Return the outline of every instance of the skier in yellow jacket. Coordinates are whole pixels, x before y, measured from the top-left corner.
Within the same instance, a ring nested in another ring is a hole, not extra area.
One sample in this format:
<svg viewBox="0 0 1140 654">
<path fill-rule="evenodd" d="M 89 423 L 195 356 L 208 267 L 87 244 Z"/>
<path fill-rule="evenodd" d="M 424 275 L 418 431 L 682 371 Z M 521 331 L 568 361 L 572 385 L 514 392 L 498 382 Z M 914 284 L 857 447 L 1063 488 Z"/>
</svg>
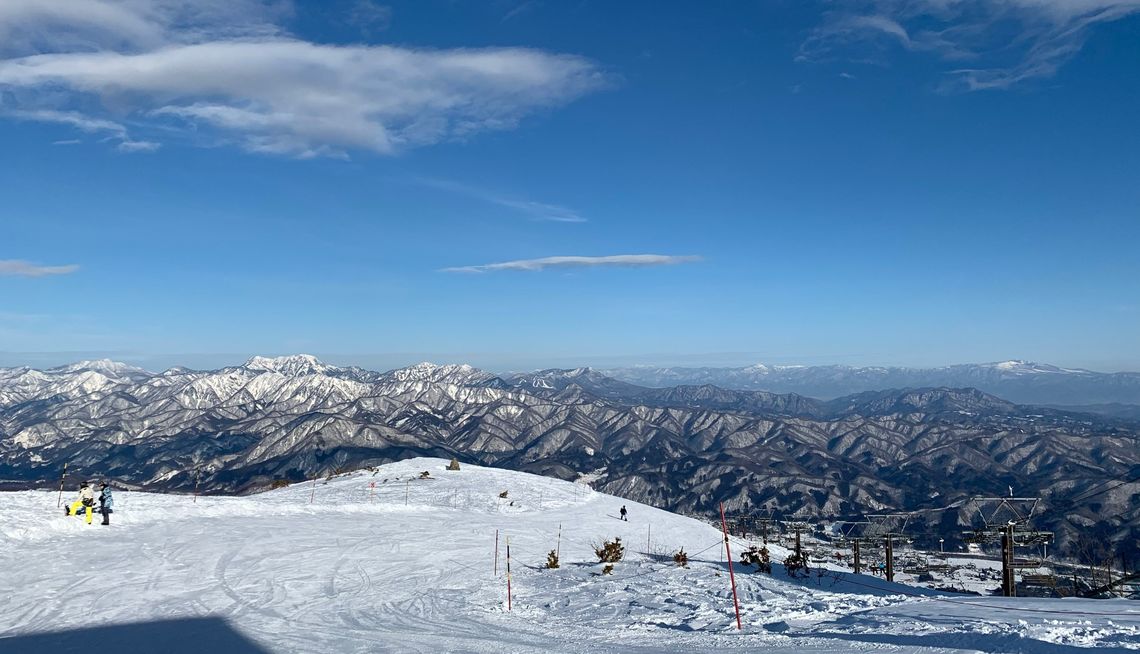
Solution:
<svg viewBox="0 0 1140 654">
<path fill-rule="evenodd" d="M 87 482 L 83 482 L 79 490 L 77 500 L 69 508 L 68 515 L 77 515 L 81 506 L 86 508 L 86 520 L 87 524 L 91 524 L 92 520 L 94 500 L 94 492 Z"/>
</svg>

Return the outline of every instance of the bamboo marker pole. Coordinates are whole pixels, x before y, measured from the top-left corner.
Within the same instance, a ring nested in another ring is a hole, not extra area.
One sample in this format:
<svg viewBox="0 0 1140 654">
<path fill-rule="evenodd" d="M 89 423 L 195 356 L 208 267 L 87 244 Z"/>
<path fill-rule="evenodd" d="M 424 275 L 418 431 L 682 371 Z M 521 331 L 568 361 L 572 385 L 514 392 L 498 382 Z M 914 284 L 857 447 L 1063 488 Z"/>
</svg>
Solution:
<svg viewBox="0 0 1140 654">
<path fill-rule="evenodd" d="M 732 563 L 732 559 L 729 546 L 729 539 L 724 511 L 723 503 L 720 503 L 720 509 L 722 520 L 722 528 L 724 535 L 725 549 L 730 575 L 730 581 L 732 588 L 735 612 L 738 630 L 742 629 L 741 622 L 738 598 L 735 583 Z"/>
<path fill-rule="evenodd" d="M 506 539 L 506 566 L 508 611 L 511 611 L 512 597 L 511 581 L 510 562 L 510 554 L 509 535 Z"/>
<path fill-rule="evenodd" d="M 560 523 L 558 527 L 558 532 L 556 544 L 556 557 L 560 558 L 560 543 L 561 527 Z"/>
<path fill-rule="evenodd" d="M 313 504 L 315 497 L 315 493 L 317 482 L 317 477 L 314 477 L 312 488 L 312 490 L 310 500 L 310 504 Z"/>
<path fill-rule="evenodd" d="M 62 495 L 64 488 L 67 466 L 68 464 L 65 462 L 62 470 L 60 483 L 59 494 L 57 500 L 57 509 L 61 506 L 62 499 Z"/>
</svg>

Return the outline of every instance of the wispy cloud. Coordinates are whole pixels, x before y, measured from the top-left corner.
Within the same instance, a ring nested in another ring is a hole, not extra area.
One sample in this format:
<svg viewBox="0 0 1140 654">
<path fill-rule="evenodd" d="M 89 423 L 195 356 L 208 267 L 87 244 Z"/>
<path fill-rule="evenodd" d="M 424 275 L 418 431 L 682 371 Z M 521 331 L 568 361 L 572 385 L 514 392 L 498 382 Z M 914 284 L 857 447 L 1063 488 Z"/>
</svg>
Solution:
<svg viewBox="0 0 1140 654">
<path fill-rule="evenodd" d="M 70 126 L 86 133 L 102 133 L 107 135 L 102 140 L 115 142 L 118 150 L 122 152 L 153 152 L 159 148 L 160 144 L 153 142 L 132 140 L 125 126 L 115 121 L 92 117 L 75 111 L 63 111 L 44 109 L 20 110 L 0 111 L 0 117 L 9 117 L 17 120 L 56 123 Z M 75 139 L 54 141 L 52 145 L 72 145 L 82 142 Z"/>
<path fill-rule="evenodd" d="M 826 14 L 823 22 L 802 45 L 797 61 L 853 60 L 868 63 L 886 63 L 894 50 L 924 54 L 946 64 L 944 90 L 971 90 L 1004 89 L 1029 80 L 1049 77 L 1082 48 L 1091 30 L 1095 25 L 1114 21 L 1140 11 L 1140 0 L 856 0 Z"/>
<path fill-rule="evenodd" d="M 117 146 L 117 149 L 122 152 L 152 152 L 156 151 L 162 147 L 160 143 L 149 141 L 122 140 Z"/>
<path fill-rule="evenodd" d="M 571 209 L 562 206 L 540 202 L 522 198 L 512 197 L 450 180 L 427 178 L 412 178 L 412 183 L 471 197 L 486 202 L 509 208 L 528 215 L 534 220 L 554 222 L 577 223 L 587 222 L 587 219 Z"/>
<path fill-rule="evenodd" d="M 38 265 L 22 260 L 0 260 L 0 276 L 42 277 L 43 276 L 69 274 L 79 270 L 79 265 L 47 266 Z"/>
<path fill-rule="evenodd" d="M 127 131 L 125 127 L 119 123 L 109 120 L 94 118 L 75 111 L 63 111 L 44 109 L 34 110 L 13 110 L 5 112 L 1 115 L 20 120 L 55 123 L 67 125 L 88 133 L 106 132 L 116 137 L 126 138 Z"/>
<path fill-rule="evenodd" d="M 391 7 L 371 0 L 356 0 L 347 16 L 347 22 L 357 28 L 364 34 L 369 36 L 374 33 L 386 30 L 390 27 L 393 12 Z"/>
<path fill-rule="evenodd" d="M 156 0 L 113 2 L 106 0 L 5 0 L 0 6 L 0 37 L 33 33 L 41 38 L 26 42 L 15 39 L 0 46 L 0 96 L 26 119 L 68 124 L 79 129 L 99 129 L 116 134 L 126 151 L 153 149 L 156 133 L 176 134 L 191 142 L 215 144 L 222 139 L 254 152 L 300 157 L 343 156 L 355 149 L 387 154 L 493 130 L 510 129 L 536 110 L 560 106 L 608 85 L 610 77 L 589 59 L 524 48 L 492 48 L 433 50 L 388 46 L 333 46 L 293 38 L 278 26 L 282 4 L 257 0 L 207 0 L 190 4 Z M 366 2 L 357 6 L 377 21 L 384 12 L 384 6 Z"/>
<path fill-rule="evenodd" d="M 501 20 L 503 22 L 507 22 L 524 14 L 533 11 L 538 8 L 541 4 L 538 0 L 523 0 L 506 12 Z"/>
<path fill-rule="evenodd" d="M 471 266 L 451 267 L 442 269 L 442 272 L 479 273 L 508 270 L 523 271 L 540 271 L 547 268 L 564 267 L 598 267 L 607 266 L 644 267 L 673 265 L 700 261 L 701 257 L 694 255 L 685 255 L 681 256 L 650 254 L 634 254 L 636 255 L 586 256 L 555 256 L 535 259 L 519 260 Z"/>
</svg>

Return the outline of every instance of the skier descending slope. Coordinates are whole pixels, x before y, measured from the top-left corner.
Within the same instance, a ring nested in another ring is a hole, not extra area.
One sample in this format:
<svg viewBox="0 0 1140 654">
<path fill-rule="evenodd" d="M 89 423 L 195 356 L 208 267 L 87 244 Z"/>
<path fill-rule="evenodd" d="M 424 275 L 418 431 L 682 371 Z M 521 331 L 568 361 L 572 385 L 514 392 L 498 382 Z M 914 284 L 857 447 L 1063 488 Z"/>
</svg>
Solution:
<svg viewBox="0 0 1140 654">
<path fill-rule="evenodd" d="M 94 495 L 93 491 L 87 482 L 83 482 L 79 488 L 77 500 L 67 510 L 66 515 L 78 515 L 79 507 L 86 507 L 86 520 L 87 524 L 91 524 L 93 511 L 94 499 Z"/>
</svg>

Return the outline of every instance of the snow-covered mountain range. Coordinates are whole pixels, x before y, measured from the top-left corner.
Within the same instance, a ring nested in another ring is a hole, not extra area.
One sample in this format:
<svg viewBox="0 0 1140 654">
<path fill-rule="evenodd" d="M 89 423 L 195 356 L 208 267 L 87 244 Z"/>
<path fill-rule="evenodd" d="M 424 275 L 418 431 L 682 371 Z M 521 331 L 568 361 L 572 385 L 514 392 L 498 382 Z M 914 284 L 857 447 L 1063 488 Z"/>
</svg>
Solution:
<svg viewBox="0 0 1140 654">
<path fill-rule="evenodd" d="M 104 360 L 39 371 L 26 368 L 0 369 L 0 482 L 7 487 L 53 486 L 65 462 L 72 474 L 110 477 L 135 486 L 187 491 L 244 491 L 264 488 L 276 480 L 296 481 L 414 456 L 437 456 L 572 479 L 589 474 L 598 489 L 674 510 L 708 513 L 722 500 L 733 511 L 773 505 L 781 511 L 850 516 L 869 511 L 941 508 L 978 493 L 1004 495 L 1011 486 L 1020 494 L 1042 494 L 1053 509 L 1041 525 L 1061 531 L 1063 544 L 1078 532 L 1127 543 L 1140 536 L 1140 507 L 1131 499 L 1140 485 L 1127 482 L 1140 461 L 1140 426 L 1126 420 L 1017 405 L 974 389 L 934 388 L 868 392 L 825 401 L 796 395 L 701 386 L 647 388 L 612 379 L 590 369 L 552 370 L 502 377 L 467 366 L 423 364 L 386 372 L 331 366 L 308 355 L 272 358 L 255 357 L 241 365 L 206 372 L 177 368 L 155 374 Z M 927 515 L 929 538 L 937 530 L 956 536 L 958 522 L 952 511 Z M 1106 488 L 1093 502 L 1069 502 L 1087 491 Z"/>
<path fill-rule="evenodd" d="M 821 366 L 769 366 L 760 364 L 744 367 L 661 367 L 641 366 L 604 370 L 603 375 L 642 386 L 665 387 L 680 385 L 711 384 L 727 388 L 791 393 L 827 399 L 856 393 L 893 388 L 946 387 L 973 387 L 1014 402 L 1025 404 L 1074 406 L 1118 403 L 1140 406 L 1140 372 L 1103 373 L 1023 361 L 1014 360 L 994 363 L 955 365 L 937 368 Z"/>
</svg>

